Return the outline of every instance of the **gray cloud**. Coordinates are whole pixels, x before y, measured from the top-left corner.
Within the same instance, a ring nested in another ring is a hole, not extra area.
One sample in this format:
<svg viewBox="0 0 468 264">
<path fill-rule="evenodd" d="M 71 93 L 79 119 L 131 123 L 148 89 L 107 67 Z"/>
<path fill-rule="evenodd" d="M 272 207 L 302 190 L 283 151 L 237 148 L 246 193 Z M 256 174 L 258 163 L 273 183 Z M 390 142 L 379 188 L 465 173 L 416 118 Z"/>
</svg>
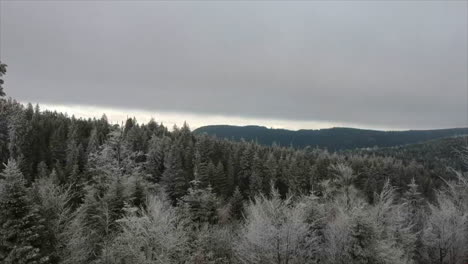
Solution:
<svg viewBox="0 0 468 264">
<path fill-rule="evenodd" d="M 92 105 L 242 116 L 249 117 L 342 122 L 390 127 L 431 128 L 465 126 L 467 121 L 467 63 L 467 1 L 395 1 L 267 2 L 215 2 L 87 1 L 9 1 L 1 3 L 1 59 L 9 65 L 5 92 L 18 99 L 51 103 Z"/>
</svg>

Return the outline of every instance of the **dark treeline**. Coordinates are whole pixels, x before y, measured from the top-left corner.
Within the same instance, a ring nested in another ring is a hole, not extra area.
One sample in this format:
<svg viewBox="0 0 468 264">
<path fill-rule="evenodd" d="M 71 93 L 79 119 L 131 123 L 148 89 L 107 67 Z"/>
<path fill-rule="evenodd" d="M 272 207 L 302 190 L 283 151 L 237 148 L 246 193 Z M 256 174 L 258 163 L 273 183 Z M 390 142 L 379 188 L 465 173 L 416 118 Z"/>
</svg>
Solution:
<svg viewBox="0 0 468 264">
<path fill-rule="evenodd" d="M 374 130 L 339 127 L 311 130 L 302 129 L 295 131 L 283 129 L 276 129 L 259 126 L 241 126 L 219 125 L 211 125 L 198 128 L 193 132 L 200 134 L 204 133 L 222 138 L 226 138 L 232 140 L 239 140 L 244 139 L 248 141 L 254 141 L 264 145 L 270 145 L 274 143 L 283 146 L 292 146 L 296 148 L 303 148 L 309 146 L 316 147 L 333 151 L 361 148 L 384 147 L 413 144 L 439 138 L 449 137 L 468 134 L 468 128 L 460 128 L 425 130 L 391 131 L 382 131 Z"/>
<path fill-rule="evenodd" d="M 234 142 L 193 134 L 187 125 L 170 129 L 153 121 L 141 125 L 134 119 L 128 119 L 124 125 L 110 125 L 105 116 L 100 119 L 77 119 L 60 113 L 45 111 L 31 105 L 24 106 L 11 99 L 0 99 L 0 158 L 3 164 L 0 170 L 0 263 L 241 263 L 279 264 L 310 263 L 441 263 L 460 264 L 467 260 L 468 240 L 468 183 L 466 174 L 445 169 L 427 169 L 426 164 L 410 159 L 401 160 L 389 156 L 350 152 L 333 153 L 311 147 L 300 150 L 277 146 L 262 146 L 252 142 Z"/>
<path fill-rule="evenodd" d="M 397 159 L 381 153 L 367 154 L 363 151 L 357 152 L 331 153 L 327 151 L 314 148 L 296 149 L 277 146 L 262 146 L 252 142 L 235 142 L 214 138 L 204 135 L 193 135 L 187 125 L 169 130 L 161 124 L 151 121 L 147 124 L 138 124 L 135 119 L 128 119 L 123 126 L 109 124 L 105 115 L 100 119 L 86 120 L 69 117 L 60 113 L 39 110 L 39 106 L 34 107 L 30 104 L 25 107 L 13 100 L 4 100 L 2 104 L 1 161 L 6 164 L 9 158 L 16 160 L 27 182 L 32 182 L 36 179 L 54 173 L 61 184 L 88 183 L 93 177 L 92 167 L 96 159 L 101 158 L 109 149 L 116 152 L 117 168 L 124 175 L 136 169 L 146 181 L 164 186 L 174 203 L 187 192 L 191 181 L 198 180 L 202 188 L 211 186 L 216 194 L 225 199 L 231 197 L 237 187 L 244 198 L 251 198 L 260 193 L 268 193 L 272 183 L 284 198 L 287 193 L 306 194 L 312 190 L 320 191 L 322 181 L 333 178 L 332 164 L 347 163 L 353 170 L 357 176 L 353 183 L 372 200 L 374 192 L 381 189 L 387 179 L 403 193 L 413 177 L 418 183 L 425 197 L 432 197 L 434 189 L 440 187 L 443 182 L 440 177 L 447 178 L 451 175 L 446 168 L 429 169 L 413 159 Z"/>
</svg>

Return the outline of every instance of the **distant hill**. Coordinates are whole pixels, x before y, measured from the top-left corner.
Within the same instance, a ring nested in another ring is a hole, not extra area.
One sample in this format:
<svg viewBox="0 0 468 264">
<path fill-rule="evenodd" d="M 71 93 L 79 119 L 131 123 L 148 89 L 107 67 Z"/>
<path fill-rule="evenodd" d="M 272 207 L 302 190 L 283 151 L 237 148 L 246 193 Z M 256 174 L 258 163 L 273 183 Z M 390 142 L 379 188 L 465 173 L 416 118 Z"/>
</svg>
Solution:
<svg viewBox="0 0 468 264">
<path fill-rule="evenodd" d="M 352 153 L 394 157 L 400 160 L 408 162 L 412 160 L 424 165 L 426 168 L 431 170 L 436 168 L 444 170 L 448 167 L 451 167 L 458 170 L 467 170 L 466 165 L 461 157 L 461 153 L 468 154 L 468 136 L 456 137 L 442 138 L 431 140 L 421 143 L 412 144 L 401 146 L 368 149 L 350 150 Z"/>
<path fill-rule="evenodd" d="M 302 130 L 294 131 L 282 129 L 271 129 L 260 126 L 242 126 L 214 125 L 197 128 L 194 132 L 200 135 L 204 133 L 221 138 L 225 138 L 235 140 L 255 141 L 264 145 L 270 145 L 274 143 L 283 146 L 292 146 L 298 148 L 303 148 L 307 146 L 325 148 L 332 151 L 359 148 L 382 147 L 389 147 L 417 143 L 434 139 L 448 137 L 463 135 L 468 135 L 468 128 L 460 128 L 429 130 L 388 131 L 369 130 L 350 128 L 336 128 L 313 130 Z"/>
</svg>

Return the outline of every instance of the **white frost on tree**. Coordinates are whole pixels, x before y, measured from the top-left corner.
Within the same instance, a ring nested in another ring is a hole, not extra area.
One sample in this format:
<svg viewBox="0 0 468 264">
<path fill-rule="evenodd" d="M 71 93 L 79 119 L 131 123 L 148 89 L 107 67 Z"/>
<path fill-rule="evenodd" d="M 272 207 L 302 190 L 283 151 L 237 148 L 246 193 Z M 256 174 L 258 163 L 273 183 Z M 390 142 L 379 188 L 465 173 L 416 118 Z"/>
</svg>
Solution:
<svg viewBox="0 0 468 264">
<path fill-rule="evenodd" d="M 292 204 L 291 199 L 282 200 L 278 192 L 273 189 L 271 199 L 264 196 L 257 196 L 251 204 L 246 209 L 246 222 L 240 232 L 240 239 L 236 248 L 237 256 L 241 263 L 272 263 L 281 264 L 310 263 L 314 250 L 315 235 L 309 231 L 309 227 L 306 223 L 306 213 L 305 206 L 301 203 Z"/>
</svg>

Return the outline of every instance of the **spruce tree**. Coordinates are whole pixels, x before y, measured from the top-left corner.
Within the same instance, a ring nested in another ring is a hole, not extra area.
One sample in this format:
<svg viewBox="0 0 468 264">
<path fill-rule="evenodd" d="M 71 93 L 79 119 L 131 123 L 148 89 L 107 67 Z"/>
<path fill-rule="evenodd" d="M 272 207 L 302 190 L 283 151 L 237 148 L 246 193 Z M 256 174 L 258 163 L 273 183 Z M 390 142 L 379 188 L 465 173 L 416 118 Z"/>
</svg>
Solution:
<svg viewBox="0 0 468 264">
<path fill-rule="evenodd" d="M 182 197 L 180 206 L 186 215 L 197 228 L 201 226 L 206 223 L 212 224 L 216 223 L 218 219 L 217 214 L 218 201 L 210 185 L 206 188 L 200 188 L 199 182 L 195 180 L 191 182 L 191 186 L 188 190 L 188 194 Z"/>
<path fill-rule="evenodd" d="M 99 147 L 99 143 L 98 132 L 96 127 L 93 127 L 93 129 L 91 131 L 86 150 L 87 155 L 88 155 L 97 151 Z"/>
<path fill-rule="evenodd" d="M 1 174 L 2 178 L 0 182 L 0 253 L 0 262 L 5 263 L 49 263 L 49 258 L 45 251 L 46 242 L 48 237 L 44 224 L 44 220 L 40 215 L 38 211 L 33 205 L 28 196 L 28 190 L 25 185 L 25 180 L 15 161 L 10 160 Z"/>
<path fill-rule="evenodd" d="M 250 195 L 253 199 L 256 195 L 262 193 L 264 184 L 263 183 L 263 177 L 264 171 L 262 161 L 258 154 L 259 153 L 255 153 L 253 158 L 252 165 L 252 170 L 251 174 L 249 178 L 249 185 Z"/>
<path fill-rule="evenodd" d="M 6 74 L 6 69 L 7 65 L 2 63 L 0 60 L 0 97 L 1 97 L 5 96 L 5 92 L 3 91 L 3 87 L 4 81 L 2 77 Z"/>
<path fill-rule="evenodd" d="M 49 171 L 47 166 L 45 162 L 43 161 L 41 161 L 38 165 L 37 170 L 38 178 L 47 178 L 49 175 Z"/>
<path fill-rule="evenodd" d="M 236 187 L 234 192 L 229 202 L 231 207 L 231 215 L 236 219 L 241 219 L 243 214 L 244 208 L 244 204 L 243 197 L 239 189 L 239 187 Z"/>
<path fill-rule="evenodd" d="M 378 245 L 375 228 L 371 222 L 363 216 L 358 215 L 353 221 L 350 227 L 350 231 L 351 239 L 348 246 L 349 254 L 351 258 L 351 263 L 355 264 L 378 263 L 378 259 L 376 247 Z"/>
<path fill-rule="evenodd" d="M 155 183 L 159 182 L 161 178 L 164 171 L 164 152 L 166 147 L 164 143 L 165 140 L 154 135 L 153 135 L 149 143 L 147 157 L 145 167 L 146 172 L 151 175 L 149 180 Z"/>
<path fill-rule="evenodd" d="M 201 186 L 205 187 L 210 184 L 210 162 L 212 162 L 210 158 L 212 151 L 211 145 L 208 137 L 205 135 L 200 137 L 195 145 L 194 163 L 194 175 L 196 180 L 200 182 Z"/>
<path fill-rule="evenodd" d="M 226 175 L 225 173 L 223 164 L 219 161 L 218 163 L 214 170 L 213 175 L 213 188 L 216 193 L 221 196 L 227 197 L 228 193 L 228 185 Z"/>
<path fill-rule="evenodd" d="M 165 161 L 165 170 L 162 176 L 162 183 L 164 188 L 174 204 L 176 203 L 177 199 L 185 195 L 187 189 L 187 185 L 186 174 L 183 169 L 180 150 L 175 144 L 171 149 Z"/>
</svg>

